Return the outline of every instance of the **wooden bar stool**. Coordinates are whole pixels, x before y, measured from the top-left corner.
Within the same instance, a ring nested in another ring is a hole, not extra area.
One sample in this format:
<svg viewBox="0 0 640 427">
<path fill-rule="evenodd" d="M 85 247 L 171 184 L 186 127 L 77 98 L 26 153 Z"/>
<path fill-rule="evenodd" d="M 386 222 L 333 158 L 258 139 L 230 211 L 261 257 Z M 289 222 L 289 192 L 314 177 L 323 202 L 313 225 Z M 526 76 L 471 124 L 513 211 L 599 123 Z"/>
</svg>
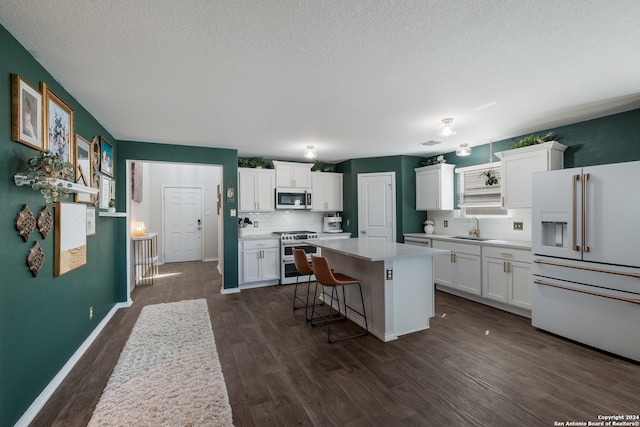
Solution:
<svg viewBox="0 0 640 427">
<path fill-rule="evenodd" d="M 293 309 L 305 308 L 305 318 L 308 323 L 311 319 L 308 312 L 309 306 L 309 300 L 311 276 L 314 274 L 311 264 L 307 261 L 306 252 L 301 249 L 293 248 L 294 262 L 298 275 L 296 281 L 293 300 Z M 299 296 L 297 294 L 299 279 L 303 276 L 308 276 L 307 285 L 307 293 L 305 301 Z M 304 304 L 296 306 L 296 301 L 303 303 Z M 315 293 L 314 298 L 313 305 L 315 305 Z"/>
<path fill-rule="evenodd" d="M 368 332 L 368 326 L 362 290 L 360 281 L 340 273 L 333 273 L 325 257 L 312 256 L 312 265 L 313 271 L 316 277 L 316 293 L 318 283 L 326 287 L 331 287 L 331 304 L 329 304 L 329 315 L 322 317 L 316 316 L 315 306 L 312 307 L 311 321 L 313 326 L 317 326 L 316 320 L 327 318 L 328 330 L 328 342 L 333 343 L 339 341 L 366 335 Z M 332 338 L 331 331 L 331 325 L 336 321 L 347 320 L 347 313 L 350 310 L 360 315 L 364 318 L 365 324 L 364 332 L 336 338 Z M 362 304 L 362 312 L 358 311 L 348 304 L 345 295 L 344 287 L 349 285 L 358 285 L 360 295 Z M 342 298 L 344 305 L 344 314 L 342 317 L 339 302 L 339 296 L 335 289 L 338 286 L 342 287 Z M 333 317 L 333 302 L 335 299 L 338 303 L 338 312 L 336 320 Z"/>
</svg>

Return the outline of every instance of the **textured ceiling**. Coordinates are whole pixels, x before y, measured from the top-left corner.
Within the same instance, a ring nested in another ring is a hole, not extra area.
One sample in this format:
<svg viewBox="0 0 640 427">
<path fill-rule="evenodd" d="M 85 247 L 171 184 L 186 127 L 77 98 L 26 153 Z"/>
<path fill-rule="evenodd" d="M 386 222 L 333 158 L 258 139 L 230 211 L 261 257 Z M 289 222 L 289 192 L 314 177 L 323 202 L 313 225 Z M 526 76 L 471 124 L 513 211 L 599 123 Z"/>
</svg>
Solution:
<svg viewBox="0 0 640 427">
<path fill-rule="evenodd" d="M 239 155 L 301 160 L 304 147 L 313 143 L 324 161 L 399 154 L 427 156 L 454 150 L 462 142 L 472 146 L 640 107 L 640 1 L 546 0 L 183 0 L 81 0 L 47 1 L 1 0 L 0 22 L 118 140 L 145 141 L 238 149 Z M 446 138 L 436 135 L 440 119 L 453 116 L 457 134 Z M 431 148 L 419 144 L 428 140 L 443 141 Z"/>
</svg>

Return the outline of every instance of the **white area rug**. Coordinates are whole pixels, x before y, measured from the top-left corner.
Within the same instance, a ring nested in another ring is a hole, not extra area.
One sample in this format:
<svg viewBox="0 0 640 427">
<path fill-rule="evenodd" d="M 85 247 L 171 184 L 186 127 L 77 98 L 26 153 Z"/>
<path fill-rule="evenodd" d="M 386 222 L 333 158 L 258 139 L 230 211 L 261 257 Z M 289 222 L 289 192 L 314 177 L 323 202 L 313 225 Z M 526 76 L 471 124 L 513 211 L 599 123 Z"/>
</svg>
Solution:
<svg viewBox="0 0 640 427">
<path fill-rule="evenodd" d="M 90 421 L 88 426 L 232 426 L 232 413 L 211 327 L 206 300 L 200 299 L 147 306 L 143 308 L 110 378 Z"/>
</svg>

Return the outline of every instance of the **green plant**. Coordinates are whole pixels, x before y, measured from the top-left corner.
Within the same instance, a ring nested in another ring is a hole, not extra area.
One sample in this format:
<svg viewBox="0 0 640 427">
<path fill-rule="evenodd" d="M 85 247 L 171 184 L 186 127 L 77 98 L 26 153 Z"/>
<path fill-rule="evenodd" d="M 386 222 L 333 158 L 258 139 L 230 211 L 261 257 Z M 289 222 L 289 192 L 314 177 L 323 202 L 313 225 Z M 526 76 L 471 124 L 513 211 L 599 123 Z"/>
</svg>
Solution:
<svg viewBox="0 0 640 427">
<path fill-rule="evenodd" d="M 115 208 L 115 206 L 116 200 L 114 199 L 110 199 L 110 200 L 108 204 L 109 207 L 111 208 Z"/>
<path fill-rule="evenodd" d="M 62 160 L 57 153 L 53 153 L 49 150 L 44 150 L 27 161 L 27 165 L 22 174 L 24 178 L 20 180 L 16 180 L 16 184 L 21 186 L 26 184 L 30 185 L 34 190 L 38 190 L 42 193 L 47 204 L 59 201 L 62 198 L 67 198 L 71 192 L 71 184 L 67 180 L 73 181 L 74 173 L 74 167 L 72 163 Z"/>
<path fill-rule="evenodd" d="M 513 143 L 513 148 L 520 148 L 524 147 L 538 144 L 546 142 L 553 140 L 556 135 L 554 132 L 549 132 L 543 136 L 531 134 L 523 138 L 519 141 Z"/>
<path fill-rule="evenodd" d="M 498 179 L 496 175 L 495 170 L 492 168 L 486 171 L 479 174 L 479 178 L 484 177 L 486 186 L 492 186 L 498 184 Z"/>
<path fill-rule="evenodd" d="M 446 163 L 446 160 L 445 160 L 443 155 L 437 155 L 439 156 L 431 157 L 431 158 L 420 161 L 419 166 L 426 166 L 444 163 Z"/>
<path fill-rule="evenodd" d="M 315 161 L 313 168 L 312 166 L 312 171 L 333 172 L 335 172 L 336 168 L 336 164 L 331 164 L 325 163 L 321 161 Z"/>
<path fill-rule="evenodd" d="M 265 160 L 261 157 L 253 157 L 249 158 L 238 158 L 238 167 L 253 168 L 269 168 L 271 164 L 270 162 Z"/>
</svg>

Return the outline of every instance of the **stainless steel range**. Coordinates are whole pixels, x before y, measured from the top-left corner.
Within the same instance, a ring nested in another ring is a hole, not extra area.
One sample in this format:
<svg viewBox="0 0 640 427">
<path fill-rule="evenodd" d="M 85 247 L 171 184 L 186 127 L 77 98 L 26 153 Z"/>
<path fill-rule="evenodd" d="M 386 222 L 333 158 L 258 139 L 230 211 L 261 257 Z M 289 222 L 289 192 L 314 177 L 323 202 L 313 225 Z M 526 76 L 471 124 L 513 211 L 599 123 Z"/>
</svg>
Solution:
<svg viewBox="0 0 640 427">
<path fill-rule="evenodd" d="M 316 247 L 302 242 L 305 240 L 313 240 L 318 239 L 318 233 L 306 230 L 300 231 L 290 231 L 274 232 L 273 234 L 280 235 L 281 272 L 280 277 L 280 284 L 289 284 L 296 283 L 296 281 L 303 282 L 307 280 L 307 276 L 298 278 L 298 273 L 295 264 L 293 253 L 293 248 L 302 249 L 306 252 L 309 262 L 311 255 L 320 255 L 320 250 Z M 316 280 L 313 275 L 310 280 Z"/>
</svg>

